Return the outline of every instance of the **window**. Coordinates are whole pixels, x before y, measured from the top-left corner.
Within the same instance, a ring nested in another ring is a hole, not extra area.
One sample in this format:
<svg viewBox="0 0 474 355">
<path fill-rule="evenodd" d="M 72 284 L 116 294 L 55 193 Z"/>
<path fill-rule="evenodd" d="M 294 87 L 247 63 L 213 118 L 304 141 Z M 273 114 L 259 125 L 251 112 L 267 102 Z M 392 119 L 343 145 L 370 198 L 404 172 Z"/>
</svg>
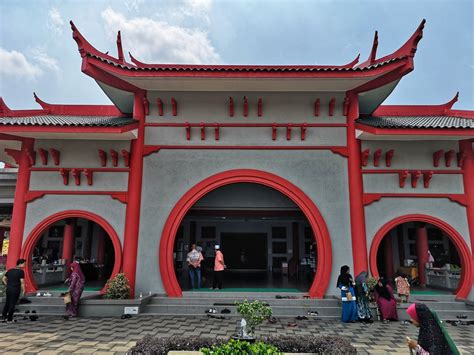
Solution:
<svg viewBox="0 0 474 355">
<path fill-rule="evenodd" d="M 286 239 L 286 227 L 272 227 L 272 238 L 275 239 Z"/>
</svg>

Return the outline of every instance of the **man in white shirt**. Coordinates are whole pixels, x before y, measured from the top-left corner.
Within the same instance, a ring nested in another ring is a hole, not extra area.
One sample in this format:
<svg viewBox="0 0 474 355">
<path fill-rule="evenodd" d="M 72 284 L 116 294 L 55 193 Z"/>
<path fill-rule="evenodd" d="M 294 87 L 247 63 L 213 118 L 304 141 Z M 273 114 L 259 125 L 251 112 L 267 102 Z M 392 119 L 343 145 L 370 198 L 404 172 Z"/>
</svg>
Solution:
<svg viewBox="0 0 474 355">
<path fill-rule="evenodd" d="M 201 288 L 201 263 L 204 259 L 203 254 L 196 249 L 196 245 L 192 243 L 191 250 L 187 255 L 188 271 L 191 284 L 191 289 L 195 289 L 195 285 L 197 289 Z"/>
</svg>

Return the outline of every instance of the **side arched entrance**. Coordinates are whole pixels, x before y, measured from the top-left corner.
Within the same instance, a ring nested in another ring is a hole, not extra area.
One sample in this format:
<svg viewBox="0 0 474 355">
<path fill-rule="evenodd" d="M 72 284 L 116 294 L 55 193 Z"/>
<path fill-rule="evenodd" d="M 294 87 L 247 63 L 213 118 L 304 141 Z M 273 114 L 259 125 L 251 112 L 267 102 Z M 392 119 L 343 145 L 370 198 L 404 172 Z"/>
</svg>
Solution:
<svg viewBox="0 0 474 355">
<path fill-rule="evenodd" d="M 314 279 L 308 292 L 309 296 L 315 298 L 323 297 L 328 286 L 332 267 L 332 252 L 330 236 L 325 222 L 317 207 L 303 191 L 287 180 L 273 174 L 257 170 L 245 169 L 232 170 L 217 174 L 207 178 L 196 185 L 186 192 L 173 208 L 165 224 L 161 238 L 159 249 L 159 261 L 160 273 L 165 291 L 169 297 L 179 297 L 183 294 L 175 274 L 173 252 L 174 244 L 178 229 L 184 217 L 194 204 L 204 196 L 214 190 L 230 184 L 247 183 L 260 184 L 278 191 L 287 197 L 299 207 L 307 219 L 312 230 L 316 244 L 318 257 Z"/>
</svg>

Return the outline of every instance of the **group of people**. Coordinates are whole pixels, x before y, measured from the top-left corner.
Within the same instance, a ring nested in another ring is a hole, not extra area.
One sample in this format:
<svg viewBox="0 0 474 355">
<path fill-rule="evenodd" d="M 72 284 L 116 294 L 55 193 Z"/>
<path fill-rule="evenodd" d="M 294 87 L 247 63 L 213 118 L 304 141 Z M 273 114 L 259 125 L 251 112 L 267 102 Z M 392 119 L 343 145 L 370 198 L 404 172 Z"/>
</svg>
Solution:
<svg viewBox="0 0 474 355">
<path fill-rule="evenodd" d="M 196 246 L 196 244 L 191 244 L 191 251 L 187 255 L 186 261 L 188 265 L 188 274 L 190 281 L 191 289 L 197 289 L 201 288 L 202 284 L 202 272 L 201 270 L 204 259 L 201 248 Z M 226 267 L 224 260 L 224 255 L 220 249 L 220 245 L 214 245 L 215 255 L 213 273 L 213 283 L 211 289 L 222 289 L 223 285 L 224 275 L 224 271 Z"/>
<path fill-rule="evenodd" d="M 406 337 L 407 346 L 417 354 L 423 355 L 436 354 L 460 354 L 451 338 L 441 323 L 436 313 L 432 311 L 424 304 L 418 303 L 414 303 L 409 306 L 406 311 L 410 318 L 413 325 L 420 328 L 418 341 Z M 359 274 L 354 281 L 350 271 L 350 267 L 346 265 L 341 267 L 340 275 L 337 280 L 337 287 L 341 290 L 342 308 L 342 313 L 341 320 L 344 322 L 354 322 L 358 321 L 367 322 L 372 322 L 372 315 L 370 309 L 369 290 L 367 284 L 368 272 L 364 271 Z M 398 320 L 397 307 L 397 302 L 394 296 L 393 290 L 384 278 L 380 278 L 377 283 L 374 289 L 375 298 L 381 319 L 385 323 L 391 320 Z M 397 293 L 406 297 L 407 303 L 410 291 L 408 280 L 402 276 L 398 276 L 395 280 L 397 284 Z"/>
<path fill-rule="evenodd" d="M 22 295 L 25 296 L 25 277 L 24 268 L 26 264 L 26 259 L 18 259 L 15 267 L 7 271 L 3 277 L 2 281 L 6 288 L 6 297 L 2 315 L 2 322 L 10 323 L 15 322 L 14 315 L 15 309 Z M 66 314 L 63 318 L 76 317 L 78 314 L 78 306 L 85 284 L 85 277 L 82 271 L 79 263 L 76 261 L 70 264 L 70 273 L 69 277 L 66 281 L 69 285 L 68 290 L 66 294 L 69 301 L 66 305 Z"/>
</svg>

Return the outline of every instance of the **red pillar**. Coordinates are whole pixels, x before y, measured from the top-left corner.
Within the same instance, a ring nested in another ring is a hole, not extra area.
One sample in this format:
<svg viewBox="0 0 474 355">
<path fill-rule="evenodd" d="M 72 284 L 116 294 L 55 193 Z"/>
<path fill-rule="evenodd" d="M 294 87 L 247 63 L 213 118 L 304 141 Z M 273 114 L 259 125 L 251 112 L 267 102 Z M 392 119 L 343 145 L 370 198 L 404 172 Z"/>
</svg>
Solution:
<svg viewBox="0 0 474 355">
<path fill-rule="evenodd" d="M 74 254 L 75 246 L 75 233 L 76 221 L 75 217 L 70 219 L 66 220 L 66 223 L 64 227 L 63 244 L 62 259 L 64 259 L 67 266 L 68 266 L 72 263 Z"/>
<path fill-rule="evenodd" d="M 385 262 L 386 278 L 392 280 L 393 278 L 395 273 L 394 269 L 393 248 L 391 231 L 389 234 L 385 236 L 384 240 Z"/>
<path fill-rule="evenodd" d="M 428 238 L 426 226 L 423 224 L 419 224 L 416 228 L 416 248 L 418 263 L 418 274 L 420 285 L 424 288 L 426 285 L 426 272 L 425 268 L 428 261 Z"/>
<path fill-rule="evenodd" d="M 355 132 L 355 121 L 359 115 L 359 111 L 358 98 L 356 94 L 352 94 L 348 97 L 349 101 L 347 135 L 347 144 L 349 156 L 348 161 L 349 194 L 350 204 L 351 237 L 352 239 L 352 250 L 354 269 L 353 274 L 356 275 L 363 271 L 368 271 L 368 262 L 366 238 L 365 217 L 363 202 L 363 183 L 361 171 L 361 161 L 360 157 L 361 149 L 361 145 L 360 140 L 356 139 Z"/>
<path fill-rule="evenodd" d="M 97 235 L 98 237 L 97 243 L 96 260 L 98 264 L 104 264 L 105 258 L 105 233 L 103 229 L 101 228 L 100 227 Z"/>
<path fill-rule="evenodd" d="M 142 186 L 143 164 L 144 128 L 145 115 L 143 105 L 143 93 L 134 95 L 134 110 L 133 115 L 139 122 L 138 133 L 138 137 L 131 142 L 130 167 L 128 186 L 128 202 L 126 212 L 125 228 L 123 250 L 123 263 L 122 268 L 123 272 L 130 282 L 131 290 L 131 297 L 135 296 L 135 282 L 139 232 L 140 214 Z"/>
<path fill-rule="evenodd" d="M 27 139 L 22 141 L 21 150 L 15 158 L 16 162 L 18 165 L 18 172 L 14 200 L 13 210 L 8 253 L 6 266 L 7 270 L 16 266 L 16 261 L 20 258 L 25 222 L 27 205 L 25 201 L 25 196 L 28 191 L 30 182 L 30 163 L 28 158 L 26 152 L 33 150 L 35 140 Z"/>
</svg>

